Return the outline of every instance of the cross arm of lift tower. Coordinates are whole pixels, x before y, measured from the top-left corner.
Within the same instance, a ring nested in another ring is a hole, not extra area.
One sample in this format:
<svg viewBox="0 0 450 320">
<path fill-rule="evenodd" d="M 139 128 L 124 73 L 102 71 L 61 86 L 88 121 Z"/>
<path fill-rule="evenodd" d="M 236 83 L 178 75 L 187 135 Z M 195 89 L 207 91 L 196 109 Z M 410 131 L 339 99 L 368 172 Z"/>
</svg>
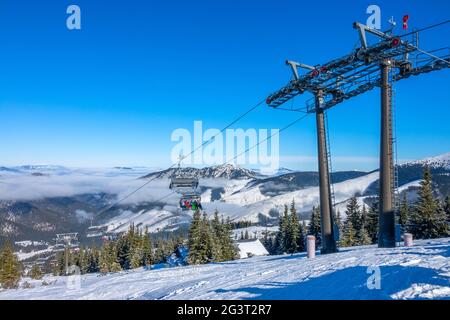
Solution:
<svg viewBox="0 0 450 320">
<path fill-rule="evenodd" d="M 397 81 L 408 77 L 449 67 L 450 48 L 443 48 L 427 52 L 419 48 L 419 31 L 410 33 L 408 40 L 404 36 L 397 36 L 370 28 L 357 22 L 352 25 L 358 32 L 361 46 L 349 54 L 320 65 L 313 66 L 289 60 L 285 63 L 291 67 L 294 77 L 286 86 L 271 95 L 266 99 L 266 103 L 273 108 L 277 108 L 293 98 L 306 92 L 314 94 L 321 91 L 323 100 L 321 106 L 324 110 L 332 107 L 346 100 L 381 86 L 381 76 L 379 72 L 379 67 L 384 61 L 389 60 L 394 68 L 393 80 Z M 307 103 L 307 112 L 315 113 L 316 104 L 311 98 Z M 369 34 L 376 36 L 380 41 L 373 45 L 369 45 L 367 39 Z M 306 70 L 305 74 L 300 74 L 300 70 Z"/>
<path fill-rule="evenodd" d="M 316 113 L 316 119 L 321 223 L 322 241 L 321 253 L 331 253 L 337 251 L 333 207 L 333 197 L 330 176 L 330 158 L 325 115 L 326 110 L 346 100 L 364 93 L 378 86 L 381 90 L 381 116 L 380 163 L 379 226 L 378 243 L 379 247 L 395 247 L 395 197 L 396 191 L 393 137 L 392 100 L 392 82 L 404 79 L 414 75 L 418 75 L 450 67 L 450 48 L 439 49 L 427 52 L 419 48 L 419 31 L 414 32 L 400 36 L 395 36 L 390 32 L 381 32 L 356 22 L 352 25 L 359 32 L 360 46 L 347 55 L 333 60 L 322 65 L 312 66 L 292 61 L 285 61 L 291 67 L 294 77 L 287 85 L 267 98 L 266 103 L 271 107 L 276 109 L 293 98 L 306 92 L 313 94 L 314 98 L 307 100 L 306 107 L 307 113 Z M 375 36 L 379 41 L 375 44 L 369 45 L 367 39 L 368 34 Z M 450 22 L 449 20 L 436 25 L 423 28 L 422 31 Z M 299 70 L 307 70 L 302 75 Z M 411 39 L 405 38 L 409 35 Z"/>
</svg>

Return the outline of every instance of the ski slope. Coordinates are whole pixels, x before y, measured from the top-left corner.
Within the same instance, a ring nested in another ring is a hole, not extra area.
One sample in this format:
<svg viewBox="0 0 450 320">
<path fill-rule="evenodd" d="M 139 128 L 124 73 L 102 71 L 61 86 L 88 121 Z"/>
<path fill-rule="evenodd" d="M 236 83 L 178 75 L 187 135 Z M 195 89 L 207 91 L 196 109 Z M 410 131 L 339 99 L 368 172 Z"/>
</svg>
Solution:
<svg viewBox="0 0 450 320">
<path fill-rule="evenodd" d="M 311 187 L 302 189 L 276 196 L 266 196 L 262 195 L 258 187 L 253 187 L 245 190 L 243 189 L 239 192 L 235 192 L 229 196 L 224 196 L 223 199 L 227 204 L 235 204 L 234 212 L 231 208 L 224 207 L 225 203 L 220 203 L 219 211 L 234 219 L 248 220 L 257 223 L 259 214 L 267 214 L 270 210 L 275 208 L 282 212 L 285 205 L 289 205 L 294 200 L 298 212 L 310 212 L 313 206 L 319 204 L 319 187 Z M 373 183 L 378 180 L 379 172 L 374 172 L 358 178 L 346 180 L 346 181 L 334 184 L 335 198 L 337 203 L 346 201 L 355 194 L 361 194 Z M 216 205 L 216 202 L 211 203 Z"/>
<path fill-rule="evenodd" d="M 256 257 L 223 263 L 153 270 L 138 269 L 104 276 L 94 274 L 81 276 L 78 288 L 76 278 L 46 276 L 44 280 L 51 284 L 42 287 L 41 281 L 26 280 L 36 287 L 30 289 L 0 290 L 0 299 L 450 299 L 450 238 L 442 239 L 417 241 L 414 247 L 401 247 L 389 249 L 379 249 L 374 246 L 357 247 L 342 249 L 340 253 L 318 256 L 314 259 L 307 259 L 304 254 Z M 367 280 L 373 273 L 369 272 L 371 267 L 380 267 L 380 289 L 370 290 L 367 286 Z"/>
</svg>

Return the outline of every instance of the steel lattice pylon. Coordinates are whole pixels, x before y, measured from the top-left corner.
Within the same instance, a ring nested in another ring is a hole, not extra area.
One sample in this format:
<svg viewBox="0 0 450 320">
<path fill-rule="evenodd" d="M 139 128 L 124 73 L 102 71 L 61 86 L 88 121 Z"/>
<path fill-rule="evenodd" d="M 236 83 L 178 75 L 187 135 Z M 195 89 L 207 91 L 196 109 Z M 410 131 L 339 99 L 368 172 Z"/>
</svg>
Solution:
<svg viewBox="0 0 450 320">
<path fill-rule="evenodd" d="M 411 36 L 411 41 L 404 40 L 400 37 L 377 32 L 376 34 L 382 37 L 382 41 L 370 47 L 357 49 L 349 55 L 331 61 L 320 66 L 312 67 L 293 62 L 287 61 L 291 66 L 302 67 L 311 71 L 289 82 L 287 86 L 269 96 L 266 101 L 269 106 L 275 108 L 283 104 L 293 98 L 306 92 L 315 93 L 320 89 L 323 93 L 323 109 L 327 109 L 346 100 L 366 92 L 381 85 L 381 76 L 379 70 L 379 64 L 388 59 L 393 62 L 394 72 L 393 76 L 395 81 L 449 67 L 450 61 L 450 48 L 443 48 L 425 53 L 418 48 L 417 36 Z M 315 113 L 315 103 L 307 103 L 308 112 Z M 433 53 L 430 57 L 429 53 Z"/>
<path fill-rule="evenodd" d="M 269 107 L 277 108 L 295 97 L 308 92 L 315 96 L 306 103 L 307 112 L 316 114 L 318 150 L 319 183 L 322 225 L 322 253 L 336 252 L 336 244 L 333 234 L 333 204 L 330 186 L 329 161 L 326 128 L 324 124 L 324 111 L 340 103 L 378 87 L 381 89 L 381 111 L 382 115 L 380 145 L 380 218 L 379 247 L 395 247 L 395 234 L 394 197 L 395 187 L 393 153 L 392 94 L 392 81 L 397 82 L 408 77 L 439 70 L 450 67 L 450 51 L 449 47 L 427 52 L 420 49 L 418 43 L 419 31 L 404 35 L 396 36 L 389 32 L 384 33 L 355 22 L 353 27 L 359 31 L 361 46 L 345 56 L 317 66 L 312 66 L 292 61 L 285 61 L 292 69 L 294 77 L 286 86 L 269 96 L 266 101 Z M 369 46 L 366 39 L 366 33 L 376 36 L 379 41 Z M 299 76 L 299 69 L 307 69 L 305 74 Z"/>
</svg>

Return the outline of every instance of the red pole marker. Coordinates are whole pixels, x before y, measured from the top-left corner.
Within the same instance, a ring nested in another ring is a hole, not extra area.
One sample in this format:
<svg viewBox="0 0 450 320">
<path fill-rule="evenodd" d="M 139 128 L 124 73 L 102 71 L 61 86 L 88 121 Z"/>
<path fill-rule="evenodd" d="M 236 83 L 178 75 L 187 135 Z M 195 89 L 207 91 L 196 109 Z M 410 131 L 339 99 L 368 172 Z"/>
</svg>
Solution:
<svg viewBox="0 0 450 320">
<path fill-rule="evenodd" d="M 408 29 L 408 25 L 409 15 L 404 15 L 402 20 L 403 22 L 403 30 L 407 30 Z"/>
</svg>

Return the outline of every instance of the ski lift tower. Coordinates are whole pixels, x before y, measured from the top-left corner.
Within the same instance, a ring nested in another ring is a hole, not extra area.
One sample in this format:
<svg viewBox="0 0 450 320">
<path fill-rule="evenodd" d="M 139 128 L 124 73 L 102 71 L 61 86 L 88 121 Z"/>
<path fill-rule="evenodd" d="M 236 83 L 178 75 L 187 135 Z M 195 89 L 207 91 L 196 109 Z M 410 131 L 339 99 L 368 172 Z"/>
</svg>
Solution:
<svg viewBox="0 0 450 320">
<path fill-rule="evenodd" d="M 56 234 L 56 242 L 57 246 L 59 244 L 65 245 L 67 247 L 72 248 L 76 248 L 79 246 L 78 237 L 78 233 L 65 233 L 61 234 Z"/>
<path fill-rule="evenodd" d="M 77 249 L 79 246 L 78 237 L 78 233 L 64 233 L 62 234 L 56 234 L 56 243 L 55 247 L 58 249 L 56 251 L 64 251 L 65 259 L 65 266 L 66 274 L 68 271 L 68 251 L 72 249 Z M 64 248 L 61 250 L 59 250 L 59 248 Z"/>
<path fill-rule="evenodd" d="M 314 113 L 316 117 L 316 124 L 318 147 L 319 186 L 322 235 L 322 253 L 331 253 L 337 250 L 334 236 L 333 209 L 329 167 L 330 154 L 328 150 L 325 114 L 326 110 L 347 100 L 378 87 L 380 88 L 381 98 L 380 169 L 379 247 L 395 247 L 395 184 L 396 177 L 394 159 L 393 115 L 392 104 L 392 83 L 413 76 L 450 67 L 450 51 L 448 47 L 430 51 L 425 51 L 418 47 L 419 31 L 409 33 L 394 37 L 391 32 L 382 32 L 368 27 L 355 21 L 353 27 L 358 30 L 360 41 L 360 47 L 345 56 L 333 60 L 321 65 L 312 66 L 292 61 L 285 61 L 291 67 L 294 77 L 286 86 L 269 96 L 266 101 L 269 107 L 277 108 L 297 96 L 308 92 L 315 96 L 312 103 L 307 102 L 306 109 L 308 113 Z M 375 44 L 369 45 L 367 38 L 369 34 L 378 40 Z M 421 29 L 426 30 L 450 22 L 448 20 L 440 24 Z M 300 74 L 303 69 L 306 73 Z"/>
</svg>

